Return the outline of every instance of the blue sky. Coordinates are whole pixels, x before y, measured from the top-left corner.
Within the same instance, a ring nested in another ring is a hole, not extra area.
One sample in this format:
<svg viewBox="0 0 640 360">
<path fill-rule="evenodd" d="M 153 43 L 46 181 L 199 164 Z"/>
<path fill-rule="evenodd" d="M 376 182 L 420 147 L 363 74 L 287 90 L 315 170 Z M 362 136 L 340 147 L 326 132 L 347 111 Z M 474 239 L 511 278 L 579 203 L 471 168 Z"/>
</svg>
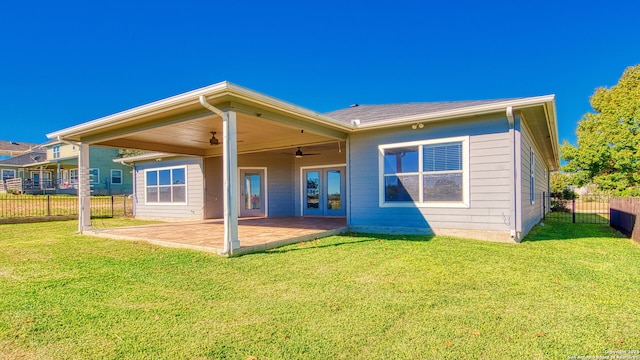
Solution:
<svg viewBox="0 0 640 360">
<path fill-rule="evenodd" d="M 596 87 L 614 85 L 626 67 L 640 63 L 640 32 L 637 27 L 640 5 L 635 1 L 475 1 L 324 1 L 320 2 L 246 1 L 41 1 L 5 1 L 0 8 L 0 139 L 42 143 L 47 133 L 224 80 L 324 113 L 356 103 L 361 104 L 505 98 L 556 94 L 560 139 L 575 141 L 574 128 L 583 114 L 591 110 L 588 100 Z"/>
</svg>

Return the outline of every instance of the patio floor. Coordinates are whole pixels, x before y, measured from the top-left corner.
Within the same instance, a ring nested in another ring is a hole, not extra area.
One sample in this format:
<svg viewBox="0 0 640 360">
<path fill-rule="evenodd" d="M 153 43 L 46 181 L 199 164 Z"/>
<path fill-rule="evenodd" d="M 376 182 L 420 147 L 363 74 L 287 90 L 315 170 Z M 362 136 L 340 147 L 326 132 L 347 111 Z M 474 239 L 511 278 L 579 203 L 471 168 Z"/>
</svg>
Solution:
<svg viewBox="0 0 640 360">
<path fill-rule="evenodd" d="M 241 248 L 234 250 L 234 255 L 243 254 L 260 251 L 289 244 L 337 234 L 348 230 L 345 218 L 311 217 L 271 217 L 267 218 L 240 218 L 238 230 Z M 223 238 L 224 228 L 222 219 L 211 219 L 197 222 L 177 222 L 116 228 L 100 229 L 94 229 L 84 232 L 84 234 L 107 238 L 138 241 L 145 241 L 153 244 L 170 247 L 186 248 L 216 253 L 220 254 L 223 250 Z"/>
</svg>

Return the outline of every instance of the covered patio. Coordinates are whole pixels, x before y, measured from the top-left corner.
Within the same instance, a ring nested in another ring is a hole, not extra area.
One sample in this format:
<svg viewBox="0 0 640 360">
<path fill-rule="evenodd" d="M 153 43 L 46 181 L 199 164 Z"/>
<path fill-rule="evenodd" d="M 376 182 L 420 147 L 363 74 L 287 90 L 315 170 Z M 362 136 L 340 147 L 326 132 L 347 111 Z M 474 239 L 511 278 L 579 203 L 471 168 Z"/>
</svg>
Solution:
<svg viewBox="0 0 640 360">
<path fill-rule="evenodd" d="M 49 138 L 76 145 L 78 149 L 79 207 L 79 233 L 144 240 L 165 245 L 199 248 L 231 256 L 261 248 L 277 246 L 283 242 L 303 241 L 302 236 L 319 237 L 331 234 L 326 232 L 345 228 L 349 222 L 347 170 L 348 135 L 352 125 L 227 82 L 223 82 L 178 95 L 48 134 Z M 148 219 L 187 221 L 192 225 L 174 223 L 146 228 L 102 230 L 93 229 L 90 216 L 90 198 L 91 194 L 89 152 L 89 146 L 97 146 L 143 150 L 151 158 L 135 163 L 130 158 L 134 180 L 134 213 L 137 218 Z M 305 186 L 314 187 L 316 199 L 307 200 L 308 192 Z M 319 222 L 306 219 L 307 215 L 330 217 Z M 243 218 L 255 216 L 265 217 L 261 220 Z M 308 185 L 307 177 L 318 180 Z M 180 234 L 184 240 L 175 240 L 175 234 Z M 321 182 L 335 186 L 318 187 Z M 331 220 L 332 216 L 340 216 L 340 220 Z"/>
<path fill-rule="evenodd" d="M 267 218 L 242 218 L 238 220 L 238 236 L 242 247 L 234 250 L 234 256 L 261 251 L 285 245 L 343 233 L 348 230 L 345 218 L 321 217 L 271 217 Z M 161 246 L 192 249 L 220 254 L 224 253 L 224 219 L 211 219 L 194 222 L 166 223 L 118 228 L 99 229 L 95 228 L 84 230 L 84 234 L 107 238 L 122 240 L 142 241 Z"/>
</svg>

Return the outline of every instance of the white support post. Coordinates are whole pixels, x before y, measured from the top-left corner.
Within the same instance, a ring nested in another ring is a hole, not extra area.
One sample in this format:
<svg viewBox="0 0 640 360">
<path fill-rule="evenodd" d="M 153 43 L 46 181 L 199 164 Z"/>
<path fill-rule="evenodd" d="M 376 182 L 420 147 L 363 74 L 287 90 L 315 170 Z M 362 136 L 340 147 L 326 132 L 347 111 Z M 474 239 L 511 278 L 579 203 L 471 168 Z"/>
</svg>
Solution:
<svg viewBox="0 0 640 360">
<path fill-rule="evenodd" d="M 224 210 L 224 252 L 229 256 L 233 256 L 233 249 L 240 249 L 240 242 L 238 236 L 238 206 L 236 197 L 238 193 L 237 162 L 237 146 L 236 141 L 237 137 L 236 130 L 236 113 L 233 111 L 225 111 L 225 116 L 223 116 L 223 140 L 222 144 L 223 148 L 223 170 Z"/>
<path fill-rule="evenodd" d="M 78 228 L 78 232 L 81 233 L 85 230 L 91 229 L 91 198 L 89 166 L 89 145 L 85 144 L 80 144 L 78 154 L 78 201 L 79 209 Z"/>
</svg>

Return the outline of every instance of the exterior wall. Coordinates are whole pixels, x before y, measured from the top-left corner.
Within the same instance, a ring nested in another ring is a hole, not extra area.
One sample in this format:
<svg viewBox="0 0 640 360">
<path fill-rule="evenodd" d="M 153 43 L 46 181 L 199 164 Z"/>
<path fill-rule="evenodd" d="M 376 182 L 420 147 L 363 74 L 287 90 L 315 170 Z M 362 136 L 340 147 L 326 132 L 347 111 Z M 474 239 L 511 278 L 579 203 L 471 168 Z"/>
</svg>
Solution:
<svg viewBox="0 0 640 360">
<path fill-rule="evenodd" d="M 202 220 L 204 217 L 204 189 L 203 184 L 204 180 L 203 161 L 201 158 L 193 157 L 183 157 L 164 160 L 160 162 L 152 161 L 136 163 L 135 170 L 136 191 L 134 197 L 134 214 L 136 218 L 145 219 L 152 219 L 172 221 L 187 220 Z M 187 199 L 186 204 L 146 204 L 145 170 L 175 166 L 186 166 L 186 188 Z"/>
<path fill-rule="evenodd" d="M 98 168 L 100 173 L 99 183 L 92 185 L 93 195 L 107 195 L 132 194 L 132 167 L 113 162 L 113 159 L 118 157 L 118 149 L 101 147 L 91 147 L 89 151 L 90 157 L 89 163 L 91 168 Z M 111 181 L 111 170 L 122 170 L 122 184 L 113 184 Z M 75 166 L 77 167 L 77 157 Z"/>
<path fill-rule="evenodd" d="M 405 232 L 432 233 L 450 233 L 465 236 L 510 241 L 510 231 L 513 227 L 511 216 L 512 196 L 510 180 L 513 171 L 508 122 L 506 118 L 484 118 L 434 124 L 426 124 L 423 129 L 414 130 L 409 126 L 384 130 L 354 133 L 350 138 L 350 224 L 355 231 Z M 379 207 L 379 196 L 378 145 L 414 141 L 437 139 L 458 136 L 469 136 L 469 208 L 437 207 Z M 467 229 L 475 232 L 466 233 Z"/>
<path fill-rule="evenodd" d="M 57 143 L 47 147 L 47 159 L 51 160 L 55 160 L 54 155 L 53 149 L 56 145 L 60 147 L 59 159 L 71 158 L 72 157 L 77 158 L 78 154 L 78 146 L 64 143 Z"/>
<path fill-rule="evenodd" d="M 292 173 L 293 169 L 293 157 L 289 155 L 270 152 L 271 153 L 260 153 L 240 155 L 238 158 L 238 168 L 266 167 L 267 187 L 267 216 L 294 216 L 294 188 L 293 184 L 294 178 Z M 223 218 L 223 198 L 222 157 L 204 159 L 205 169 L 206 205 L 205 218 Z"/>
<path fill-rule="evenodd" d="M 520 170 L 522 205 L 521 209 L 522 227 L 521 237 L 524 237 L 543 217 L 543 194 L 547 194 L 548 190 L 548 170 L 533 139 L 532 135 L 524 122 L 521 128 L 522 140 L 521 153 L 520 151 L 522 165 Z M 533 148 L 535 159 L 535 173 L 534 175 L 535 185 L 534 203 L 531 202 L 530 193 L 530 150 Z"/>
</svg>

